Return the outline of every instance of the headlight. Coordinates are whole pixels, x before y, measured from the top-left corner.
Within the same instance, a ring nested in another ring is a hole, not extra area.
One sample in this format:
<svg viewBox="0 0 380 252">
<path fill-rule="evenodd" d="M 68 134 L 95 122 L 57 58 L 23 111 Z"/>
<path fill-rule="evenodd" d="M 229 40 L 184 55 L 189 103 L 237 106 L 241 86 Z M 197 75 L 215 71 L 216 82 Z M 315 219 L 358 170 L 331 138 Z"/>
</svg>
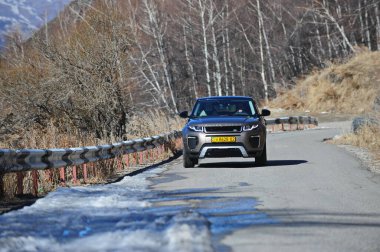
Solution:
<svg viewBox="0 0 380 252">
<path fill-rule="evenodd" d="M 243 127 L 243 131 L 248 131 L 258 128 L 258 124 L 253 124 L 255 125 L 244 125 Z"/>
<path fill-rule="evenodd" d="M 189 129 L 197 132 L 202 132 L 203 131 L 203 127 L 201 126 L 188 126 Z"/>
</svg>

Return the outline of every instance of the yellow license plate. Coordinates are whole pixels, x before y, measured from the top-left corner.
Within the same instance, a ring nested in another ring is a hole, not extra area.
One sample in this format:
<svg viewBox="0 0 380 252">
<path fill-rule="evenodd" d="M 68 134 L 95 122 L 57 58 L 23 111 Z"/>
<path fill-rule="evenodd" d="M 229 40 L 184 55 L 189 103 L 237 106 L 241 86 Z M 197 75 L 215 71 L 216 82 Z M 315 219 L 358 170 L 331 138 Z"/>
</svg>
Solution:
<svg viewBox="0 0 380 252">
<path fill-rule="evenodd" d="M 223 143 L 236 142 L 236 137 L 234 136 L 219 136 L 215 137 L 211 137 L 211 142 L 214 143 Z"/>
</svg>

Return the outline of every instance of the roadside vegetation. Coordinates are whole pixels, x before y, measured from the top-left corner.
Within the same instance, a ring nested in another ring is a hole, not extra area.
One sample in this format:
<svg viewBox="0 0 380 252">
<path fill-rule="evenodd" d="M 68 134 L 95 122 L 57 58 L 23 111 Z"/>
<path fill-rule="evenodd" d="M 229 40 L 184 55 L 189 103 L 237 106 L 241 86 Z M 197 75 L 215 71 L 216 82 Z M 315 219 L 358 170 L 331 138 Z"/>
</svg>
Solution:
<svg viewBox="0 0 380 252">
<path fill-rule="evenodd" d="M 278 97 L 269 103 L 270 107 L 303 112 L 307 111 L 313 113 L 317 113 L 324 112 L 357 115 L 374 112 L 376 106 L 380 107 L 380 52 L 370 52 L 365 49 L 363 51 L 338 63 L 328 63 L 326 68 L 320 70 L 316 70 L 296 81 L 296 85 L 289 90 L 279 90 Z"/>
<path fill-rule="evenodd" d="M 145 114 L 153 108 L 162 112 L 163 120 L 191 107 L 196 97 L 220 95 L 245 95 L 264 101 L 272 99 L 294 85 L 294 79 L 326 66 L 326 62 L 338 62 L 357 54 L 362 46 L 372 51 L 378 51 L 380 29 L 379 16 L 380 2 L 373 0 L 347 1 L 297 0 L 241 0 L 237 1 L 157 0 L 114 0 L 74 1 L 58 16 L 25 41 L 17 30 L 7 35 L 7 43 L 0 56 L 0 147 L 21 148 L 25 146 L 25 138 L 33 132 L 44 132 L 53 126 L 58 134 L 69 135 L 94 136 L 102 141 L 126 139 L 130 133 L 128 129 L 131 118 Z M 332 106 L 339 103 L 348 92 L 342 94 L 331 88 L 322 94 L 315 89 L 315 102 L 309 107 Z M 304 94 L 302 89 L 293 99 L 289 107 L 295 108 L 304 106 Z M 341 76 L 338 68 L 335 75 L 330 76 L 339 86 Z M 370 93 L 363 95 L 363 99 L 373 99 Z M 366 80 L 355 82 L 358 86 L 366 84 Z M 368 110 L 364 107 L 358 110 Z"/>
<path fill-rule="evenodd" d="M 379 173 L 380 169 L 380 126 L 364 126 L 356 133 L 349 133 L 339 137 L 331 141 L 336 144 L 347 145 L 351 145 L 355 146 L 369 150 L 372 154 L 375 161 L 376 168 Z M 377 118 L 380 120 L 380 117 Z"/>
<path fill-rule="evenodd" d="M 59 16 L 26 40 L 17 30 L 7 35 L 5 48 L 0 52 L 0 148 L 32 148 L 73 147 L 101 144 L 148 136 L 181 128 L 182 121 L 175 118 L 179 111 L 189 109 L 197 97 L 227 95 L 246 95 L 265 102 L 278 96 L 268 106 L 294 110 L 329 111 L 364 113 L 371 111 L 379 81 L 380 22 L 379 18 L 380 2 L 375 0 L 348 1 L 344 0 L 327 1 L 317 0 L 240 0 L 236 1 L 158 0 L 106 0 L 78 1 L 74 0 Z M 14 180 L 9 180 L 8 186 L 14 185 Z M 295 82 L 302 75 L 304 80 Z"/>
</svg>

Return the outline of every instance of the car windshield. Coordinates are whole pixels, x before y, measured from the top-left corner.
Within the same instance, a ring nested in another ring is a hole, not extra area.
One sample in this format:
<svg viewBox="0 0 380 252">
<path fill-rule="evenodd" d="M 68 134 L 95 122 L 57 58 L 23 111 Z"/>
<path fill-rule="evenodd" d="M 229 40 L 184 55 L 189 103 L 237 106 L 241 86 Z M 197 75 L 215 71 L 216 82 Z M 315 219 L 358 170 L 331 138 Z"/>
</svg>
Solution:
<svg viewBox="0 0 380 252">
<path fill-rule="evenodd" d="M 219 99 L 221 100 L 214 99 L 206 100 L 199 100 L 195 105 L 191 117 L 196 117 L 219 116 L 252 116 L 257 114 L 252 100 L 234 99 Z"/>
</svg>

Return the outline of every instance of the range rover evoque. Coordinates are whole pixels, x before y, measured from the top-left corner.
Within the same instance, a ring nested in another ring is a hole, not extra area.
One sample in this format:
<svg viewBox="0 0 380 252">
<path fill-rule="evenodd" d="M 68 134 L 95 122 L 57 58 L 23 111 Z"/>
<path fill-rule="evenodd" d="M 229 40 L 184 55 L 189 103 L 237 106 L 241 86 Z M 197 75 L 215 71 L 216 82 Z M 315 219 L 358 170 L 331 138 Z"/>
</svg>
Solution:
<svg viewBox="0 0 380 252">
<path fill-rule="evenodd" d="M 198 160 L 208 157 L 242 157 L 246 158 L 251 157 L 255 157 L 255 164 L 259 166 L 265 165 L 267 161 L 266 140 L 266 129 L 264 116 L 270 116 L 270 111 L 265 109 L 259 112 L 257 105 L 253 99 L 249 97 L 237 96 L 221 96 L 217 97 L 206 97 L 197 99 L 190 116 L 186 110 L 180 113 L 181 118 L 188 118 L 188 121 L 183 129 L 183 165 L 187 168 L 193 167 L 198 164 Z"/>
</svg>

